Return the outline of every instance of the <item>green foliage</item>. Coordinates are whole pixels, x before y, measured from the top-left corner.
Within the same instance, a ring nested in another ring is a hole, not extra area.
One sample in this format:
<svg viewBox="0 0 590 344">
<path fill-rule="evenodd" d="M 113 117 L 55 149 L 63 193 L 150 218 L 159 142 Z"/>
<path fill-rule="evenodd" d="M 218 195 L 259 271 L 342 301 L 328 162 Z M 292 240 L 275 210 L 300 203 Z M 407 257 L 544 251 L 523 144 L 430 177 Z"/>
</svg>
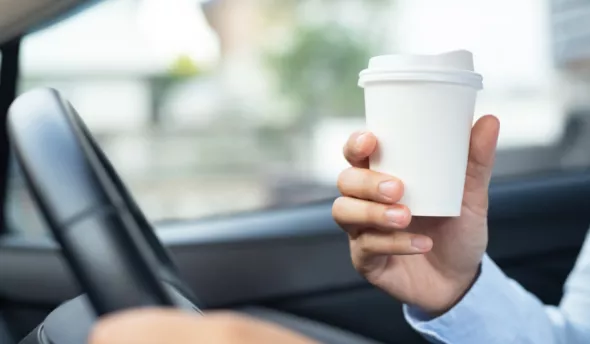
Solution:
<svg viewBox="0 0 590 344">
<path fill-rule="evenodd" d="M 296 28 L 295 40 L 286 50 L 276 53 L 270 54 L 268 62 L 270 67 L 276 74 L 282 93 L 291 98 L 302 113 L 308 116 L 312 110 L 314 115 L 343 116 L 359 116 L 363 111 L 363 92 L 357 85 L 359 72 L 365 67 L 371 54 L 371 48 L 367 41 L 356 37 L 351 30 L 333 23 L 327 23 L 322 25 L 310 27 L 302 26 Z"/>
<path fill-rule="evenodd" d="M 197 75 L 201 72 L 198 66 L 189 55 L 185 54 L 180 54 L 175 60 L 169 69 L 170 75 L 174 77 L 181 78 L 193 77 Z"/>
</svg>

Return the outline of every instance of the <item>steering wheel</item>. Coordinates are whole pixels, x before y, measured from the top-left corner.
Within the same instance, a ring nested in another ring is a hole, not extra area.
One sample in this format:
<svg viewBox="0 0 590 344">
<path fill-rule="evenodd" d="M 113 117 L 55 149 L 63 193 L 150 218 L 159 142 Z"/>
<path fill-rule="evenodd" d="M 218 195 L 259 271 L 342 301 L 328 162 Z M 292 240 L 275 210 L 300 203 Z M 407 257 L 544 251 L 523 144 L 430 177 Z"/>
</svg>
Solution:
<svg viewBox="0 0 590 344">
<path fill-rule="evenodd" d="M 15 154 L 32 195 L 55 238 L 62 248 L 67 262 L 98 316 L 125 309 L 137 307 L 156 306 L 180 307 L 200 312 L 195 297 L 182 280 L 172 260 L 154 232 L 152 227 L 70 103 L 54 89 L 37 89 L 20 95 L 10 107 L 8 115 L 8 131 Z"/>
</svg>

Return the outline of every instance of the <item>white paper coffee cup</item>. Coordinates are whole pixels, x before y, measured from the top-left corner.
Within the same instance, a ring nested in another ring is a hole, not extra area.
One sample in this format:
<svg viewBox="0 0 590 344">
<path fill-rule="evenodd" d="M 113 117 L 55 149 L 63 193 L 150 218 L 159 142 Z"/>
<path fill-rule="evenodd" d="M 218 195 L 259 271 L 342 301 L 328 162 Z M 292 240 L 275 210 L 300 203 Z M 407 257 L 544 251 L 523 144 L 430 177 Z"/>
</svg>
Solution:
<svg viewBox="0 0 590 344">
<path fill-rule="evenodd" d="M 405 193 L 400 203 L 405 204 L 414 216 L 460 216 L 470 139 L 477 91 L 482 89 L 482 76 L 474 72 L 472 53 L 462 50 L 437 55 L 385 55 L 372 58 L 367 69 L 360 73 L 359 86 L 364 87 L 367 128 L 378 138 L 378 148 L 370 160 L 371 169 L 397 177 L 404 183 Z"/>
</svg>

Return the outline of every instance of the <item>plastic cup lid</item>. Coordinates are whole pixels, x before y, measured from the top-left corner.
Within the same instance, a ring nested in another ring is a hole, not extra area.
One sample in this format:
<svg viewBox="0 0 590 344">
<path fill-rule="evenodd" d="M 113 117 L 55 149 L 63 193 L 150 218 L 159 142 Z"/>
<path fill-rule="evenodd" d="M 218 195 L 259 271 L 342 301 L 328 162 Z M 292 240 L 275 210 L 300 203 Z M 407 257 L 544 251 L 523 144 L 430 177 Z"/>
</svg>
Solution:
<svg viewBox="0 0 590 344">
<path fill-rule="evenodd" d="M 482 76 L 474 72 L 473 54 L 466 50 L 458 50 L 440 54 L 432 55 L 383 55 L 374 57 L 370 59 L 368 68 L 362 71 L 359 76 L 359 86 L 363 87 L 368 83 L 378 81 L 422 81 L 441 82 L 465 84 L 478 90 L 482 88 Z"/>
</svg>

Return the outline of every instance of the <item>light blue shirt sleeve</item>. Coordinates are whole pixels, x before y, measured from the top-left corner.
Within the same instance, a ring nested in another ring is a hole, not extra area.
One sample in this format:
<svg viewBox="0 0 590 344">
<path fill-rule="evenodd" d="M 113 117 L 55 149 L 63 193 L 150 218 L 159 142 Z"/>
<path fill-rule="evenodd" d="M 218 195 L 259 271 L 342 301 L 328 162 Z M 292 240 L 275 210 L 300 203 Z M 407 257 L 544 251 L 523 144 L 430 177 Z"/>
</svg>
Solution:
<svg viewBox="0 0 590 344">
<path fill-rule="evenodd" d="M 483 258 L 480 275 L 472 287 L 460 302 L 448 312 L 434 319 L 429 318 L 418 309 L 404 305 L 404 312 L 406 319 L 410 325 L 432 343 L 457 344 L 521 344 L 573 344 L 590 343 L 590 234 L 588 234 L 575 266 L 564 287 L 564 295 L 558 307 L 544 305 L 533 295 L 516 282 L 507 277 L 501 270 L 486 254 Z"/>
</svg>

